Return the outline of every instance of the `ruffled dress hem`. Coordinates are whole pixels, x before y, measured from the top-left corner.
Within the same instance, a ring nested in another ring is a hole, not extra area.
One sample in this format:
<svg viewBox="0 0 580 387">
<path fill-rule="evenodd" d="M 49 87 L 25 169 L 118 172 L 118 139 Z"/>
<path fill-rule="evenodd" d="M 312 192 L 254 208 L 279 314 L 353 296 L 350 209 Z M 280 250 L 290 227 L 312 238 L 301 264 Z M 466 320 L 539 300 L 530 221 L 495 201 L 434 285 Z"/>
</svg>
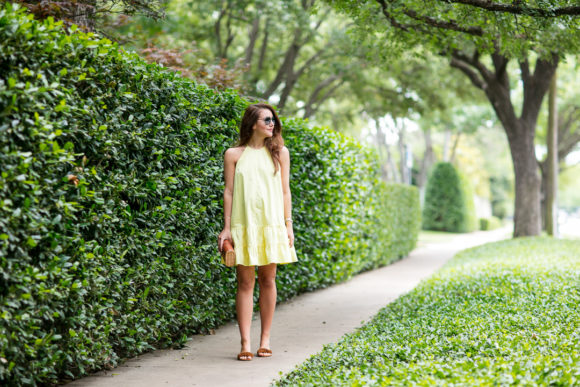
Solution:
<svg viewBox="0 0 580 387">
<path fill-rule="evenodd" d="M 236 256 L 236 265 L 253 266 L 261 266 L 273 263 L 280 264 L 285 264 L 297 262 L 297 257 L 294 247 L 289 247 L 289 244 L 286 227 L 282 225 L 260 226 L 251 226 L 235 225 L 231 230 L 232 238 L 234 242 L 234 249 Z"/>
</svg>

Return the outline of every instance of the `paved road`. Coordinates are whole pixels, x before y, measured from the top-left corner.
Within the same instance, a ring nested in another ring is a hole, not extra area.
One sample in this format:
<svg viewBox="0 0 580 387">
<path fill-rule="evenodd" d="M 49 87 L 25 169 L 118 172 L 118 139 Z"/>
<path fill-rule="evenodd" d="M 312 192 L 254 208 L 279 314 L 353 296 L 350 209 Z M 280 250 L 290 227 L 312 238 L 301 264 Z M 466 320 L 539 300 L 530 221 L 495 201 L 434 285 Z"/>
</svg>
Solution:
<svg viewBox="0 0 580 387">
<path fill-rule="evenodd" d="M 248 363 L 234 360 L 239 348 L 239 333 L 235 323 L 230 323 L 217 330 L 214 335 L 195 335 L 182 350 L 159 350 L 132 359 L 112 371 L 105 371 L 73 382 L 68 386 L 120 386 L 124 387 L 183 386 L 267 386 L 282 373 L 288 372 L 314 354 L 320 351 L 324 345 L 336 341 L 345 334 L 351 332 L 377 313 L 379 309 L 415 287 L 421 280 L 429 276 L 460 250 L 481 244 L 510 237 L 511 230 L 502 229 L 493 231 L 466 234 L 455 237 L 452 241 L 441 244 L 427 244 L 416 249 L 406 258 L 391 265 L 359 275 L 347 282 L 314 292 L 302 295 L 277 307 L 273 325 L 271 343 L 274 353 L 272 358 L 256 358 Z M 252 335 L 257 350 L 259 334 L 259 318 L 254 320 Z"/>
</svg>

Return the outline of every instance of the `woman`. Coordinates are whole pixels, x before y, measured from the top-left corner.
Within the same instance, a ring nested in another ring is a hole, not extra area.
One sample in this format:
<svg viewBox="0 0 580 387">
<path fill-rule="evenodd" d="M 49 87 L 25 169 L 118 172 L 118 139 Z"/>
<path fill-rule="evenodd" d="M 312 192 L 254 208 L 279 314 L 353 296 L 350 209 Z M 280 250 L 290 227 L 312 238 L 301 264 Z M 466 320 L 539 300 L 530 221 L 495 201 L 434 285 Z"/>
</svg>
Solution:
<svg viewBox="0 0 580 387">
<path fill-rule="evenodd" d="M 256 104 L 248 107 L 243 116 L 240 128 L 240 138 L 237 146 L 229 149 L 225 152 L 224 163 L 225 188 L 224 193 L 224 228 L 218 238 L 218 247 L 221 252 L 225 239 L 233 242 L 236 259 L 237 284 L 236 308 L 241 340 L 241 349 L 237 360 L 247 361 L 252 360 L 250 333 L 253 308 L 253 292 L 255 280 L 255 266 L 257 266 L 260 295 L 259 300 L 261 324 L 260 345 L 256 355 L 260 357 L 268 357 L 272 355 L 270 347 L 270 333 L 276 302 L 276 285 L 275 280 L 277 264 L 296 262 L 291 212 L 291 195 L 289 185 L 290 156 L 281 136 L 281 124 L 275 111 L 269 104 Z"/>
</svg>

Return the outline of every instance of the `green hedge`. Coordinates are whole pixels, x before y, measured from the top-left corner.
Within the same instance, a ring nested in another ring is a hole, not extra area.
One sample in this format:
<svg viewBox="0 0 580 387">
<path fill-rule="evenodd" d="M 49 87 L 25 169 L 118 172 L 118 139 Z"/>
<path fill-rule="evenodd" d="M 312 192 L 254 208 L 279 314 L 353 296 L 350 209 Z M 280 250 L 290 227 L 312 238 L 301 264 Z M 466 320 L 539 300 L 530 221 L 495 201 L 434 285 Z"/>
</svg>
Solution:
<svg viewBox="0 0 580 387">
<path fill-rule="evenodd" d="M 367 324 L 354 333 L 346 335 L 335 344 L 329 345 L 280 380 L 276 385 L 289 386 L 445 386 L 491 386 L 512 385 L 541 386 L 580 386 L 580 288 L 580 241 L 542 238 L 518 238 L 463 251 L 434 276 L 383 309 Z"/>
<path fill-rule="evenodd" d="M 480 226 L 480 230 L 485 231 L 489 230 L 493 230 L 501 227 L 502 225 L 501 220 L 494 216 L 492 216 L 488 218 L 480 218 L 479 220 Z"/>
<path fill-rule="evenodd" d="M 0 10 L 0 169 L 0 384 L 28 385 L 54 383 L 118 364 L 119 360 L 158 347 L 182 344 L 190 334 L 206 331 L 234 318 L 234 272 L 221 265 L 216 249 L 216 238 L 222 226 L 223 152 L 236 140 L 238 120 L 249 102 L 228 91 L 219 93 L 153 65 L 95 35 L 78 33 L 65 34 L 60 24 L 49 19 L 41 23 L 7 3 Z M 418 193 L 411 187 L 380 183 L 374 153 L 332 130 L 308 127 L 300 120 L 285 120 L 287 145 L 292 155 L 291 183 L 293 192 L 296 243 L 299 263 L 281 267 L 278 276 L 280 302 L 302 292 L 345 280 L 358 272 L 389 263 L 407 254 L 415 245 L 420 224 Z"/>
<path fill-rule="evenodd" d="M 470 232 L 476 230 L 478 227 L 473 198 L 473 192 L 469 183 L 466 178 L 462 177 L 452 164 L 447 162 L 440 162 L 435 165 L 427 183 L 425 195 L 425 200 L 422 217 L 422 229 L 429 230 L 455 232 Z"/>
</svg>

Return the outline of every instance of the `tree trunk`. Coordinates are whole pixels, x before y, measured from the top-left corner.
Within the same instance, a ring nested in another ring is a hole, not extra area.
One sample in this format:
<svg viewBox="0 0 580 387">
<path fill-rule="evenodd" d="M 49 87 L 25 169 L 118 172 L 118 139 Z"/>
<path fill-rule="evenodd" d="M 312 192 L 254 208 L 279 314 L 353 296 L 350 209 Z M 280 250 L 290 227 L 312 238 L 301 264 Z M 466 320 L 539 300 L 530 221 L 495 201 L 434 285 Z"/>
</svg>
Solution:
<svg viewBox="0 0 580 387">
<path fill-rule="evenodd" d="M 378 150 L 379 158 L 381 161 L 381 176 L 384 181 L 389 181 L 389 175 L 388 166 L 385 161 L 383 164 L 383 160 L 385 160 L 384 149 L 386 145 L 386 137 L 384 133 L 378 126 L 376 132 L 373 136 L 377 150 Z"/>
<path fill-rule="evenodd" d="M 558 137 L 557 114 L 557 103 L 556 99 L 557 85 L 557 77 L 555 72 L 550 85 L 549 99 L 548 139 L 547 144 L 548 149 L 547 162 L 546 201 L 546 230 L 549 235 L 558 237 L 558 218 L 557 199 L 558 177 Z"/>
<path fill-rule="evenodd" d="M 559 165 L 561 160 L 564 160 L 577 146 L 578 142 L 580 142 L 580 107 L 571 106 L 573 107 L 566 109 L 568 112 L 560 112 L 557 119 L 558 133 L 557 132 L 558 150 L 558 173 L 561 172 Z M 546 229 L 547 210 L 546 205 L 546 190 L 547 178 L 546 173 L 548 166 L 548 160 L 547 157 L 543 160 L 538 162 L 540 169 L 542 181 L 542 188 L 541 195 L 542 199 L 541 206 L 542 216 L 542 229 Z"/>
<path fill-rule="evenodd" d="M 454 163 L 456 155 L 457 148 L 458 146 L 461 133 L 462 132 L 457 132 L 455 136 L 455 137 L 453 145 L 451 149 L 451 153 L 449 158 L 449 162 L 452 163 Z"/>
<path fill-rule="evenodd" d="M 543 164 L 539 164 L 540 176 L 541 180 L 540 197 L 540 208 L 542 217 L 541 218 L 541 226 L 542 230 L 546 230 L 547 209 L 546 204 L 547 181 L 548 179 L 546 175 L 546 171 L 544 167 L 544 163 L 547 167 L 547 160 L 545 160 Z"/>
<path fill-rule="evenodd" d="M 246 49 L 245 58 L 245 63 L 247 66 L 251 66 L 254 51 L 256 42 L 259 34 L 260 19 L 258 15 L 253 21 L 249 33 L 249 41 L 248 45 Z"/>
<path fill-rule="evenodd" d="M 266 100 L 270 98 L 287 76 L 288 72 L 292 72 L 299 52 L 302 47 L 301 40 L 301 35 L 302 33 L 300 29 L 296 29 L 294 33 L 294 38 L 287 50 L 282 65 L 278 69 L 277 73 L 275 77 L 261 97 Z"/>
<path fill-rule="evenodd" d="M 228 8 L 220 10 L 219 16 L 214 24 L 214 31 L 216 38 L 217 51 L 217 55 L 216 56 L 220 58 L 223 58 L 222 53 L 222 48 L 221 27 L 221 23 L 227 11 L 227 9 Z M 227 2 L 224 2 L 226 1 L 222 2 L 222 6 Z"/>
<path fill-rule="evenodd" d="M 419 189 L 420 194 L 421 204 L 423 203 L 425 187 L 429 171 L 435 160 L 433 149 L 433 145 L 431 135 L 431 130 L 432 129 L 428 128 L 423 131 L 425 143 L 425 150 L 417 180 L 417 185 Z"/>
<path fill-rule="evenodd" d="M 395 122 L 398 129 L 398 145 L 400 157 L 400 170 L 401 180 L 403 184 L 410 184 L 411 182 L 409 169 L 407 165 L 407 145 L 405 141 L 405 126 L 404 119 L 395 119 Z"/>
<path fill-rule="evenodd" d="M 508 139 L 514 168 L 515 180 L 515 199 L 514 230 L 513 237 L 539 235 L 541 231 L 540 221 L 541 217 L 540 208 L 540 178 L 537 169 L 537 162 L 535 157 L 534 138 L 534 132 L 531 128 L 526 128 L 520 120 L 514 125 L 519 127 L 518 131 L 523 133 L 523 136 L 515 136 L 508 134 Z"/>
<path fill-rule="evenodd" d="M 387 152 L 387 165 L 390 172 L 390 176 L 391 176 L 390 180 L 394 182 L 401 183 L 401 180 L 394 163 L 390 146 L 391 145 L 387 144 L 386 143 L 385 148 Z"/>
<path fill-rule="evenodd" d="M 498 52 L 492 54 L 493 71 L 487 68 L 479 59 L 478 52 L 471 56 L 458 52 L 453 54 L 451 65 L 461 70 L 472 82 L 475 86 L 483 90 L 495 111 L 507 135 L 514 167 L 515 181 L 515 192 L 514 237 L 539 235 L 541 231 L 540 192 L 540 178 L 538 174 L 538 166 L 535 155 L 534 141 L 536 124 L 542 101 L 549 88 L 550 81 L 557 67 L 559 58 L 555 55 L 550 58 L 537 60 L 532 74 L 527 58 L 519 62 L 524 94 L 521 117 L 517 117 L 511 100 L 509 76 L 506 70 L 509 60 Z"/>
<path fill-rule="evenodd" d="M 260 53 L 258 65 L 258 72 L 262 72 L 264 65 L 266 54 L 266 52 L 268 47 L 269 27 L 269 20 L 270 19 L 266 18 L 266 24 L 264 29 L 264 33 L 260 50 Z"/>
<path fill-rule="evenodd" d="M 451 139 L 451 131 L 449 128 L 445 129 L 444 138 L 443 149 L 443 153 L 442 157 L 444 162 L 448 162 L 449 160 L 449 146 Z"/>
</svg>

